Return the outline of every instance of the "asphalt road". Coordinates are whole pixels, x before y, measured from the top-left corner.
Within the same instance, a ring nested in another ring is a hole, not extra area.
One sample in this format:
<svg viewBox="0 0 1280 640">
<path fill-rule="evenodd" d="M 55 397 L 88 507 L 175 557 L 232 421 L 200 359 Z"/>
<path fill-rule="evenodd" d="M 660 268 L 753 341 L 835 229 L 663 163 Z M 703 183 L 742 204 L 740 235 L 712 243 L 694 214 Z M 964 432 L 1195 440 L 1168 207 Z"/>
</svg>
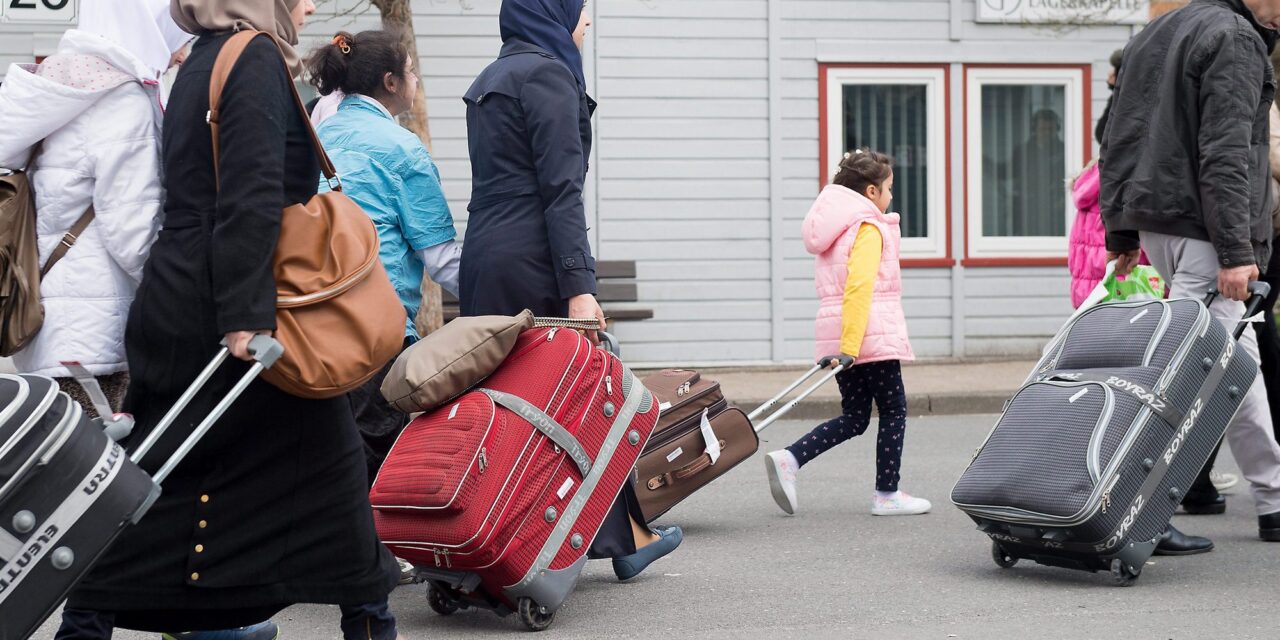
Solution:
<svg viewBox="0 0 1280 640">
<path fill-rule="evenodd" d="M 1212 553 L 1184 558 L 1154 558 L 1133 588 L 1112 587 L 1108 576 L 1023 564 L 1006 571 L 994 566 L 988 541 L 947 500 L 949 489 L 992 424 L 993 416 L 946 416 L 913 419 L 908 433 L 901 488 L 934 501 L 934 512 L 925 516 L 885 518 L 868 514 L 874 474 L 871 434 L 836 448 L 804 469 L 800 478 L 800 512 L 794 517 L 783 516 L 771 499 L 759 454 L 671 512 L 665 520 L 685 528 L 684 546 L 629 584 L 617 584 L 608 562 L 593 562 L 543 638 L 641 638 L 902 639 L 993 638 L 1274 639 L 1280 636 L 1280 545 L 1259 542 L 1251 502 L 1242 486 L 1232 490 L 1227 515 L 1176 518 L 1185 531 L 1211 536 L 1219 546 Z M 426 607 L 424 587 L 412 586 L 396 590 L 392 602 L 403 635 L 410 639 L 516 637 L 526 633 L 515 616 L 500 618 L 484 611 L 466 611 L 442 618 Z M 339 638 L 336 607 L 296 606 L 278 615 L 283 640 Z M 761 452 L 781 447 L 810 426 L 794 422 L 775 425 Z M 129 640 L 156 637 L 122 630 L 114 638 Z M 1219 464 L 1235 469 L 1225 450 Z M 52 638 L 52 623 L 37 637 Z"/>
</svg>

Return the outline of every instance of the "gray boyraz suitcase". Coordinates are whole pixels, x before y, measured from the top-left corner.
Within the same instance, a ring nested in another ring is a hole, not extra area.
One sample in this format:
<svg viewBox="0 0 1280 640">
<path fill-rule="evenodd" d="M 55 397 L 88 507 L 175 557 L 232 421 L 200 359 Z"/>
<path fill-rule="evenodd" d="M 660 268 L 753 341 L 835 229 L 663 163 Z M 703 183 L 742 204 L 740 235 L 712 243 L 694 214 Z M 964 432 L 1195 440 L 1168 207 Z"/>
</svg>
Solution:
<svg viewBox="0 0 1280 640">
<path fill-rule="evenodd" d="M 1023 387 L 1014 396 L 954 488 L 950 499 L 992 539 L 993 558 L 1005 569 L 1026 558 L 1041 564 L 1093 571 L 1111 571 L 1118 585 L 1130 585 L 1136 580 L 1185 493 L 1221 438 L 1257 374 L 1257 364 L 1235 345 L 1246 324 L 1240 323 L 1232 337 L 1198 299 L 1176 299 L 1102 304 L 1077 315 L 1061 329 Z M 1265 283 L 1252 283 L 1248 317 L 1255 314 L 1269 288 Z"/>
<path fill-rule="evenodd" d="M 278 358 L 283 349 L 273 339 L 260 335 L 250 344 L 257 361 L 152 478 L 136 465 L 228 356 L 225 347 L 131 456 L 104 433 L 100 421 L 92 421 L 50 378 L 27 375 L 0 375 L 0 640 L 23 640 L 30 637 L 62 602 L 66 595 L 127 526 L 138 521 L 160 494 L 160 484 L 253 379 Z"/>
</svg>

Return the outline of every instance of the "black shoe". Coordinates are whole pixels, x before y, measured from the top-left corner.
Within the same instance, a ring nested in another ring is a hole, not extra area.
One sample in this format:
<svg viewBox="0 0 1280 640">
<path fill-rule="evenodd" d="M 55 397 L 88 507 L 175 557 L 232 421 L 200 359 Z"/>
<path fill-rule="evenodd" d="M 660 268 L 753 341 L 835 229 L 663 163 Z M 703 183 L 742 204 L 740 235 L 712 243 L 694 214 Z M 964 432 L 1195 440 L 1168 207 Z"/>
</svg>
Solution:
<svg viewBox="0 0 1280 640">
<path fill-rule="evenodd" d="M 1275 541 L 1280 542 L 1280 512 L 1259 516 L 1259 533 L 1262 540 L 1267 541 Z"/>
<path fill-rule="evenodd" d="M 1219 494 L 1209 498 L 1205 499 L 1189 494 L 1184 500 L 1181 505 L 1185 513 L 1189 515 L 1212 515 L 1225 513 L 1226 509 L 1226 497 Z"/>
<path fill-rule="evenodd" d="M 1211 551 L 1214 547 L 1214 543 L 1207 538 L 1196 536 L 1188 536 L 1170 525 L 1161 537 L 1154 554 L 1164 556 L 1177 556 L 1192 555 Z"/>
</svg>

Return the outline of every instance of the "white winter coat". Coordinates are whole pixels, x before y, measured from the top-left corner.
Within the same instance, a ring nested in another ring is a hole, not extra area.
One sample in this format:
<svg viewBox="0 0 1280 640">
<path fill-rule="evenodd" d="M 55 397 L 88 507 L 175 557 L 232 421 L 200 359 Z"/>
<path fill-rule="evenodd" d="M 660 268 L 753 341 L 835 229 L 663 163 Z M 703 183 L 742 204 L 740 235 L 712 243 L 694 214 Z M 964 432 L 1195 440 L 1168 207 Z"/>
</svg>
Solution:
<svg viewBox="0 0 1280 640">
<path fill-rule="evenodd" d="M 78 360 L 97 376 L 126 370 L 124 331 L 129 307 L 142 275 L 144 263 L 159 228 L 162 199 L 159 162 L 161 113 L 155 72 L 126 50 L 101 37 L 72 29 L 63 36 L 57 55 L 91 55 L 108 62 L 121 74 L 122 83 L 109 88 L 79 89 L 36 74 L 35 65 L 11 65 L 0 90 L 0 167 L 22 168 L 35 144 L 44 138 L 44 145 L 30 172 L 36 194 L 39 255 L 42 264 L 74 223 L 92 203 L 97 215 L 67 254 L 42 280 L 41 293 L 46 314 L 45 324 L 32 343 L 13 357 L 19 371 L 54 376 L 68 376 L 60 361 Z"/>
</svg>

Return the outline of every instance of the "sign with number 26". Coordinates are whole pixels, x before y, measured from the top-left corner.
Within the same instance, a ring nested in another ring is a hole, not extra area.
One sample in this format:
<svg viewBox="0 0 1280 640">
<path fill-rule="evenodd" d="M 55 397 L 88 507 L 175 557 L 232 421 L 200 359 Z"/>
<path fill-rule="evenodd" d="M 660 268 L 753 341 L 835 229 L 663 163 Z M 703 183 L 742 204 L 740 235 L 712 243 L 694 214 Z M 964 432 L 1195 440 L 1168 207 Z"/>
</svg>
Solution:
<svg viewBox="0 0 1280 640">
<path fill-rule="evenodd" d="M 0 0 L 0 22 L 63 24 L 70 24 L 76 21 L 78 0 Z"/>
</svg>

